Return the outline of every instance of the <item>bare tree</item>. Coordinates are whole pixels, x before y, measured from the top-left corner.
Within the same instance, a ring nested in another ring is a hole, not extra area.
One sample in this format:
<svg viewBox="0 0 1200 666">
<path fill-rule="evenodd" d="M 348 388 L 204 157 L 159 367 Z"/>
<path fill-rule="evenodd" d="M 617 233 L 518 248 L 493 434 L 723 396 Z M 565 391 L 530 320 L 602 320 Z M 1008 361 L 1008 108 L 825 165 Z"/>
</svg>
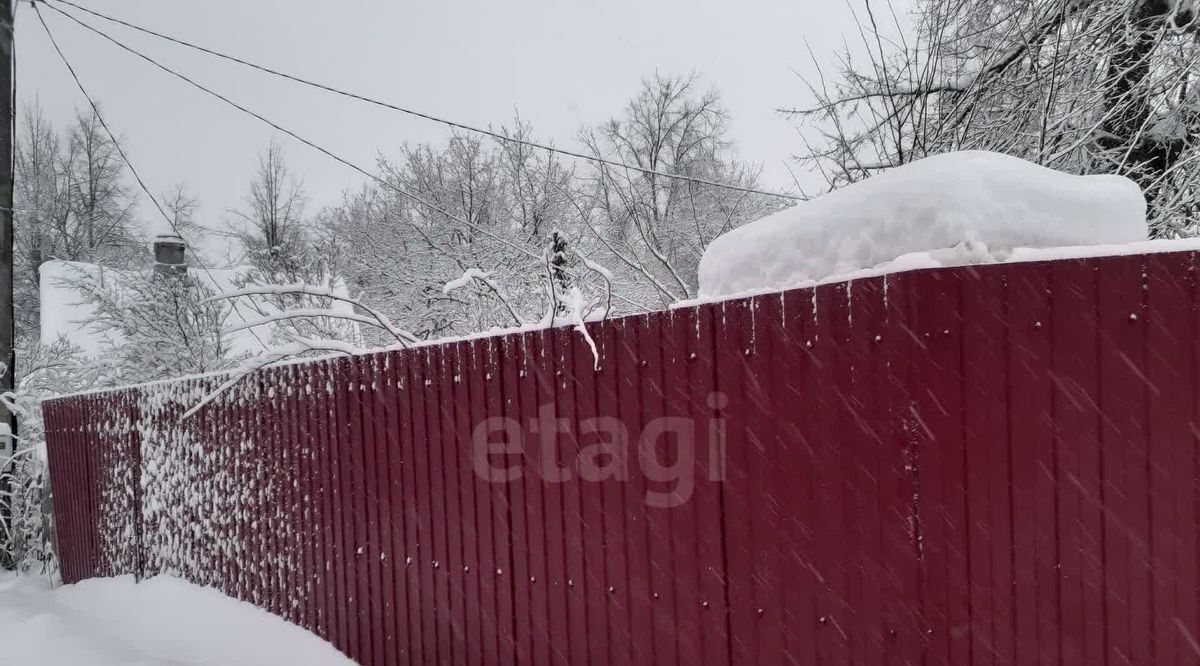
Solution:
<svg viewBox="0 0 1200 666">
<path fill-rule="evenodd" d="M 258 168 L 246 199 L 244 209 L 231 211 L 241 224 L 233 230 L 250 262 L 268 272 L 292 269 L 298 255 L 302 254 L 305 240 L 305 212 L 307 197 L 301 181 L 292 174 L 286 163 L 281 145 L 273 139 L 267 149 L 259 155 Z"/>
<path fill-rule="evenodd" d="M 502 128 L 500 133 L 517 141 L 499 142 L 500 151 L 497 157 L 497 166 L 504 184 L 503 217 L 511 224 L 517 225 L 532 242 L 544 238 L 548 227 L 560 224 L 572 217 L 573 200 L 578 196 L 573 190 L 576 173 L 574 168 L 564 163 L 555 155 L 519 142 L 533 140 L 532 126 L 517 117 L 512 128 Z"/>
<path fill-rule="evenodd" d="M 18 338 L 37 337 L 40 307 L 40 266 L 52 256 L 53 229 L 62 227 L 70 213 L 69 194 L 62 169 L 62 150 L 58 134 L 50 124 L 39 106 L 29 105 L 24 109 L 20 135 L 16 143 L 15 236 L 16 248 L 14 274 Z"/>
<path fill-rule="evenodd" d="M 396 160 L 381 159 L 378 165 L 386 184 L 346 194 L 342 204 L 322 212 L 322 224 L 336 230 L 348 283 L 397 322 L 423 339 L 547 319 L 564 319 L 567 307 L 580 317 L 642 311 L 695 295 L 697 262 L 713 237 L 778 208 L 776 199 L 661 176 L 588 166 L 568 166 L 555 154 L 514 141 L 488 141 L 473 135 L 454 135 L 444 146 L 406 145 Z M 737 160 L 727 136 L 727 117 L 715 92 L 699 93 L 694 78 L 658 78 L 647 81 L 621 117 L 582 134 L 593 154 L 660 172 L 755 186 L 756 169 Z M 514 139 L 531 140 L 533 128 L 518 118 L 513 125 L 496 131 Z M 558 263 L 546 262 L 546 248 L 553 244 Z"/>
<path fill-rule="evenodd" d="M 232 212 L 241 223 L 233 230 L 251 270 L 243 274 L 236 283 L 238 287 L 299 284 L 316 285 L 332 289 L 341 283 L 336 270 L 338 243 L 320 237 L 329 230 L 314 231 L 305 217 L 307 198 L 302 182 L 288 167 L 280 144 L 274 139 L 260 156 L 258 169 L 245 200 L 245 209 Z M 287 344 L 296 337 L 335 340 L 357 338 L 354 330 L 343 321 L 324 317 L 282 319 L 273 328 L 278 344 Z M 246 302 L 263 319 L 281 311 L 314 311 L 331 309 L 333 303 L 329 298 L 301 292 L 279 292 L 266 295 L 260 300 Z"/>
<path fill-rule="evenodd" d="M 79 270 L 64 280 L 65 285 L 74 288 L 95 312 L 87 326 L 106 335 L 108 346 L 105 363 L 111 370 L 109 381 L 114 384 L 128 384 L 228 369 L 239 361 L 231 351 L 227 328 L 231 310 L 228 303 L 211 300 L 217 293 L 198 278 L 189 274 L 174 276 L 160 275 L 151 270 L 129 271 Z"/>
<path fill-rule="evenodd" d="M 16 147 L 15 231 L 17 244 L 15 274 L 19 337 L 37 337 L 39 323 L 39 266 L 51 259 L 96 262 L 119 267 L 128 266 L 144 258 L 145 250 L 135 218 L 136 199 L 124 184 L 124 167 L 116 146 L 104 131 L 94 113 L 79 113 L 65 134 L 61 134 L 49 123 L 40 107 L 31 104 L 24 110 Z"/>
<path fill-rule="evenodd" d="M 363 290 L 389 317 L 424 339 L 537 320 L 544 314 L 545 296 L 541 256 L 545 238 L 572 208 L 572 171 L 553 155 L 504 142 L 490 143 L 475 136 L 455 135 L 444 146 L 404 145 L 397 160 L 380 159 L 379 167 L 387 186 L 371 186 L 345 197 L 343 204 L 323 214 L 345 247 L 342 258 L 350 286 Z M 511 136 L 529 138 L 531 128 L 518 120 L 513 127 L 499 130 Z M 445 287 L 468 273 L 486 278 L 467 279 L 452 290 Z"/>
<path fill-rule="evenodd" d="M 67 135 L 67 150 L 63 166 L 69 198 L 70 215 L 61 221 L 61 226 L 53 231 L 53 250 L 57 258 L 121 266 L 130 264 L 144 256 L 145 246 L 136 229 L 135 214 L 137 199 L 124 182 L 124 165 L 116 145 L 101 125 L 98 115 L 94 112 L 78 114 Z"/>
<path fill-rule="evenodd" d="M 195 254 L 203 236 L 203 230 L 197 219 L 197 213 L 200 208 L 200 201 L 189 193 L 185 185 L 180 184 L 160 196 L 161 203 L 170 220 L 171 231 L 182 237 L 192 251 L 187 254 L 189 262 L 196 262 Z"/>
<path fill-rule="evenodd" d="M 589 240 L 596 254 L 618 267 L 627 281 L 640 286 L 642 300 L 665 304 L 696 295 L 696 270 L 705 248 L 716 236 L 776 209 L 779 203 L 771 198 L 638 171 L 598 165 L 589 176 L 590 200 L 578 212 L 578 222 L 590 231 Z M 583 141 L 594 155 L 655 172 L 723 182 L 750 188 L 757 187 L 758 169 L 736 159 L 728 133 L 729 117 L 716 90 L 700 91 L 697 76 L 669 77 L 658 75 L 643 82 L 640 92 L 627 104 L 623 115 L 582 133 Z"/>
<path fill-rule="evenodd" d="M 823 172 L 832 188 L 930 154 L 961 149 L 985 149 L 1012 154 L 1051 167 L 1075 173 L 1119 173 L 1139 181 L 1151 205 L 1151 230 L 1155 236 L 1194 235 L 1197 230 L 1197 193 L 1193 175 L 1199 155 L 1196 138 L 1200 132 L 1200 100 L 1194 86 L 1200 63 L 1195 12 L 1190 2 L 1177 0 L 923 0 L 918 4 L 916 37 L 908 38 L 891 8 L 869 1 L 860 22 L 865 63 L 845 54 L 839 79 L 808 81 L 815 105 L 784 110 L 802 125 L 810 142 L 810 154 L 803 159 Z"/>
</svg>

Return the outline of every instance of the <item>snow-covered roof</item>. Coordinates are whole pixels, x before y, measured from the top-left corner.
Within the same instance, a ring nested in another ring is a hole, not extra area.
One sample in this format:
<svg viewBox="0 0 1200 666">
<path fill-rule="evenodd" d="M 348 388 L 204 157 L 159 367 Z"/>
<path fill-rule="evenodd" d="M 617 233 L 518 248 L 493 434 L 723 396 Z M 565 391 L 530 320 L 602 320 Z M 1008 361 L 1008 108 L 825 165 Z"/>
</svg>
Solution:
<svg viewBox="0 0 1200 666">
<path fill-rule="evenodd" d="M 113 331 L 103 331 L 91 324 L 95 316 L 95 307 L 87 303 L 73 282 L 86 275 L 100 280 L 110 275 L 118 279 L 122 272 L 94 264 L 78 262 L 50 261 L 40 267 L 41 339 L 49 341 L 63 338 L 82 349 L 87 356 L 98 357 L 114 344 L 120 342 L 120 334 Z M 193 268 L 189 272 L 204 285 L 219 293 L 230 293 L 238 290 L 252 270 L 247 268 L 211 269 L 205 270 Z M 269 343 L 272 338 L 271 324 L 262 324 L 248 328 L 229 332 L 228 337 L 231 352 L 235 355 L 262 353 L 263 349 L 260 339 Z M 258 308 L 245 305 L 232 309 L 227 322 L 228 329 L 264 319 L 264 311 L 270 312 L 269 307 L 258 301 Z M 354 308 L 347 303 L 335 302 L 333 308 L 337 312 L 352 313 Z M 334 289 L 336 294 L 345 289 Z"/>
</svg>

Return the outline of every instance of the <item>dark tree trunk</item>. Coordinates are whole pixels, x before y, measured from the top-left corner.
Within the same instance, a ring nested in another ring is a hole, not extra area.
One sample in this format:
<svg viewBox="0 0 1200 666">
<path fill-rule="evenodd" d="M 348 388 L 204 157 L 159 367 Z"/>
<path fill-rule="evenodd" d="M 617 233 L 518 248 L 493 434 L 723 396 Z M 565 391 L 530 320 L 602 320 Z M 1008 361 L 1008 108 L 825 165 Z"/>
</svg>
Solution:
<svg viewBox="0 0 1200 666">
<path fill-rule="evenodd" d="M 1193 12 L 1189 11 L 1175 13 L 1169 0 L 1141 0 L 1131 8 L 1128 23 L 1117 26 L 1112 37 L 1116 47 L 1108 66 L 1106 98 L 1110 113 L 1098 144 L 1109 152 L 1110 159 L 1141 186 L 1148 199 L 1152 198 L 1152 190 L 1159 186 L 1162 178 L 1181 157 L 1186 139 L 1146 131 L 1152 122 L 1149 89 L 1152 59 L 1162 40 L 1162 32 L 1172 22 L 1176 28 L 1191 30 L 1195 24 Z"/>
</svg>

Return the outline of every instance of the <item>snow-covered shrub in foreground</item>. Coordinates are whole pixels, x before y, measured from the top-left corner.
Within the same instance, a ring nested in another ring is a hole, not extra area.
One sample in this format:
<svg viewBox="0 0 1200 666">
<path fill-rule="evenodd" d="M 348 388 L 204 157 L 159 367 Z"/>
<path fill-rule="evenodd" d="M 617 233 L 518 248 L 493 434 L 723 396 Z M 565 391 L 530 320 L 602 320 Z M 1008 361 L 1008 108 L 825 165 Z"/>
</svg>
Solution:
<svg viewBox="0 0 1200 666">
<path fill-rule="evenodd" d="M 848 186 L 731 231 L 712 242 L 699 265 L 700 295 L 712 298 L 755 290 L 791 287 L 809 281 L 871 267 L 909 253 L 965 246 L 976 261 L 985 257 L 1005 258 L 1014 248 L 1133 243 L 1147 238 L 1146 201 L 1136 183 L 1124 177 L 1107 175 L 1077 176 L 1054 171 L 1018 158 L 995 153 L 967 151 L 929 157 Z"/>
<path fill-rule="evenodd" d="M 50 344 L 22 343 L 18 349 L 17 389 L 0 397 L 18 419 L 18 435 L 14 456 L 0 471 L 8 482 L 8 494 L 0 497 L 0 502 L 10 510 L 10 519 L 0 526 L 0 559 L 25 572 L 35 571 L 53 576 L 58 571 L 54 550 L 53 518 L 49 504 L 50 490 L 41 400 L 56 394 L 84 391 L 94 387 L 101 377 L 98 367 L 87 362 L 80 351 L 65 341 L 59 340 Z"/>
<path fill-rule="evenodd" d="M 231 309 L 228 304 L 210 302 L 215 290 L 192 273 L 168 278 L 149 270 L 123 272 L 96 270 L 73 266 L 60 280 L 75 290 L 92 315 L 84 324 L 96 331 L 105 342 L 101 351 L 115 372 L 115 383 L 126 384 L 157 380 L 181 375 L 211 372 L 230 368 L 240 360 L 233 349 L 226 329 Z"/>
</svg>

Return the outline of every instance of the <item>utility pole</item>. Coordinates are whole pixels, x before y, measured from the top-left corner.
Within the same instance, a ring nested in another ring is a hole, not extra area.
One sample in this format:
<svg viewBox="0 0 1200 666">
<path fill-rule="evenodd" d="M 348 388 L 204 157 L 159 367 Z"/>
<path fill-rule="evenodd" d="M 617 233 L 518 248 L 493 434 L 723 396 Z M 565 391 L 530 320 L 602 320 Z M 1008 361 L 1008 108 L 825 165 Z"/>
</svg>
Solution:
<svg viewBox="0 0 1200 666">
<path fill-rule="evenodd" d="M 14 183 L 15 70 L 14 65 L 15 37 L 15 0 L 0 0 L 0 363 L 6 364 L 0 380 L 0 393 L 13 391 L 16 370 L 13 266 L 14 260 L 14 225 L 13 221 Z M 15 448 L 15 416 L 0 402 L 0 465 L 7 463 Z M 0 475 L 0 494 L 7 498 L 0 506 L 0 519 L 8 524 L 11 505 L 8 485 Z M 15 563 L 0 558 L 0 565 L 10 569 Z"/>
</svg>

